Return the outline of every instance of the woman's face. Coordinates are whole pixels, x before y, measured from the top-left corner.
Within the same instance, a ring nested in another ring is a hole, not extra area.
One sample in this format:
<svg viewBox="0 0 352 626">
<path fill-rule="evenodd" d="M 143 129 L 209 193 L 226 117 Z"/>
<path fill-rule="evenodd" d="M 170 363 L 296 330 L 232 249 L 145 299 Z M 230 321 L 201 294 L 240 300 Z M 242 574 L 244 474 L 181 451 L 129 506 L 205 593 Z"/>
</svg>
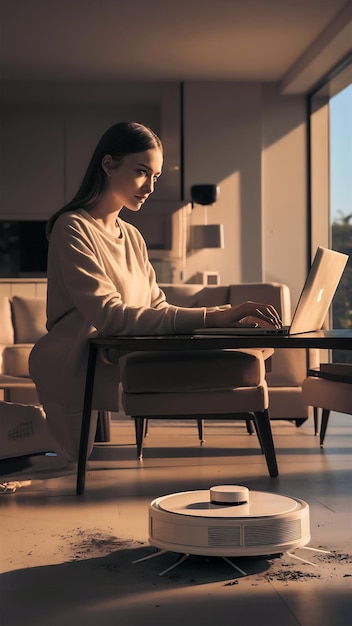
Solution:
<svg viewBox="0 0 352 626">
<path fill-rule="evenodd" d="M 149 196 L 154 190 L 155 184 L 162 171 L 163 157 L 160 150 L 157 148 L 148 150 L 143 152 L 126 155 L 118 165 L 115 165 L 113 159 L 107 155 L 103 161 L 103 166 L 108 176 L 109 183 L 107 189 L 114 197 L 114 202 L 119 205 L 119 209 L 123 206 L 133 211 L 138 211 Z"/>
</svg>

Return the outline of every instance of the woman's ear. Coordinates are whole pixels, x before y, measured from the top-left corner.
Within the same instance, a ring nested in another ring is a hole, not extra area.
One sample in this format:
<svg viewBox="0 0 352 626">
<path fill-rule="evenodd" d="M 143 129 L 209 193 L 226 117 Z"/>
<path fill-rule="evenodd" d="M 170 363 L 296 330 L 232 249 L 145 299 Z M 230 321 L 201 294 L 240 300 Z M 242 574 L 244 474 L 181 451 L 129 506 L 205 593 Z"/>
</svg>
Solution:
<svg viewBox="0 0 352 626">
<path fill-rule="evenodd" d="M 105 154 L 102 160 L 102 168 L 107 176 L 111 176 L 112 156 L 108 154 L 106 156 Z"/>
</svg>

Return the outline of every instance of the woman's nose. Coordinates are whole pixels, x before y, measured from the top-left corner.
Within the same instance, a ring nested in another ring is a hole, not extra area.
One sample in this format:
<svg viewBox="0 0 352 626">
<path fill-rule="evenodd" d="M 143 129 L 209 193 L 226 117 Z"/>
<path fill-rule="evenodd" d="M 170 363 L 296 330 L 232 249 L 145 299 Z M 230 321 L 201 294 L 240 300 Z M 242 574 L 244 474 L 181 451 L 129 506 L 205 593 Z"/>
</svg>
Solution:
<svg viewBox="0 0 352 626">
<path fill-rule="evenodd" d="M 146 179 L 143 185 L 143 190 L 144 190 L 149 193 L 152 193 L 154 190 L 154 181 L 152 177 Z"/>
</svg>

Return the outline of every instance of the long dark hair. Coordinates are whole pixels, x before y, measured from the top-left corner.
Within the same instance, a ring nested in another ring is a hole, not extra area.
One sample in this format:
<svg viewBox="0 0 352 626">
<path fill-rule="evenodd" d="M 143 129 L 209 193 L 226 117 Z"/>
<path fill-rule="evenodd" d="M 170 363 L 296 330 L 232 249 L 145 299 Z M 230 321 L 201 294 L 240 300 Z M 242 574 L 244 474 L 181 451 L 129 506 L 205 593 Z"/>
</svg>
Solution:
<svg viewBox="0 0 352 626">
<path fill-rule="evenodd" d="M 46 229 L 48 239 L 56 219 L 63 213 L 79 209 L 92 207 L 104 191 L 106 186 L 106 175 L 102 167 L 102 159 L 107 154 L 111 155 L 117 166 L 126 155 L 157 148 L 162 151 L 162 144 L 160 138 L 149 128 L 141 124 L 134 122 L 122 122 L 114 125 L 105 132 L 98 143 L 94 151 L 78 191 L 70 202 L 55 213 L 49 220 Z"/>
</svg>

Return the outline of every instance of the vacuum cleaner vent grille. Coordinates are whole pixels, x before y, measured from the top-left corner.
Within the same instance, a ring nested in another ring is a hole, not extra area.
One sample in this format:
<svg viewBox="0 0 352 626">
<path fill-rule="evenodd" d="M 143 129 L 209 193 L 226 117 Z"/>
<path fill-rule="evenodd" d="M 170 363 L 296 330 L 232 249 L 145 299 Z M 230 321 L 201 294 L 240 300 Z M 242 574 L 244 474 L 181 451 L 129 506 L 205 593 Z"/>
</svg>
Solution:
<svg viewBox="0 0 352 626">
<path fill-rule="evenodd" d="M 208 530 L 208 546 L 214 547 L 218 546 L 222 548 L 224 545 L 229 546 L 241 546 L 241 530 L 239 526 L 235 526 L 226 528 L 222 527 L 210 527 Z"/>
<path fill-rule="evenodd" d="M 234 505 L 240 487 L 233 486 L 234 494 L 231 498 L 231 489 L 227 485 L 225 490 L 220 487 L 216 488 L 215 496 L 217 501 L 213 503 L 208 491 L 183 492 L 160 497 L 152 502 L 149 509 L 150 544 L 161 549 L 189 554 L 223 556 L 255 556 L 278 553 L 307 545 L 310 540 L 309 507 L 304 501 L 275 494 L 251 491 L 247 503 Z M 224 505 L 220 500 L 224 496 Z"/>
<path fill-rule="evenodd" d="M 263 545 L 278 544 L 284 543 L 288 541 L 296 541 L 302 539 L 302 530 L 301 519 L 295 520 L 281 521 L 270 523 L 266 523 L 245 527 L 245 539 L 244 544 L 248 546 L 255 546 L 259 544 Z"/>
</svg>

